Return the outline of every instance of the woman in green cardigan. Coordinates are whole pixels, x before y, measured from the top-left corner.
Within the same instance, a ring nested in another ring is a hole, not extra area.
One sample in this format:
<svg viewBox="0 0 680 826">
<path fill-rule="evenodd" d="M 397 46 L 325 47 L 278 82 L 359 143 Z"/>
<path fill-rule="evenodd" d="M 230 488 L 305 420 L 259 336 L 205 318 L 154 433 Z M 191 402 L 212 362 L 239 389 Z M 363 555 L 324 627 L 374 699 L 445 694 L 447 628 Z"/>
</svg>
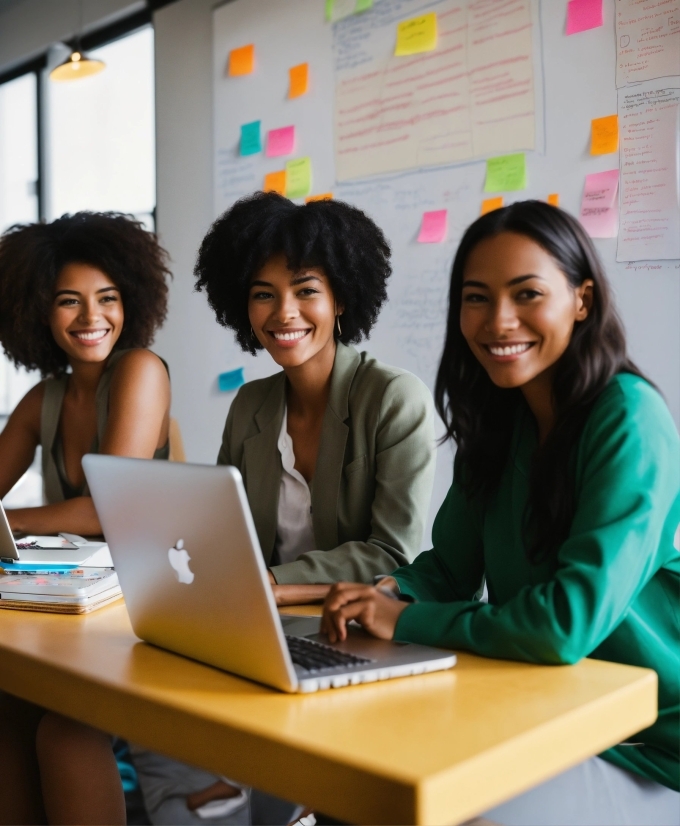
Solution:
<svg viewBox="0 0 680 826">
<path fill-rule="evenodd" d="M 680 606 L 680 461 L 678 433 L 663 399 L 626 356 L 625 336 L 611 299 L 606 277 L 590 240 L 577 222 L 566 213 L 540 202 L 527 201 L 491 213 L 477 220 L 464 235 L 452 269 L 447 337 L 437 380 L 437 408 L 458 448 L 453 484 L 435 522 L 432 549 L 375 586 L 345 583 L 335 586 L 325 604 L 324 625 L 332 640 L 344 639 L 346 623 L 353 618 L 378 637 L 469 650 L 480 655 L 549 664 L 572 664 L 586 656 L 655 669 L 659 677 L 659 716 L 651 727 L 544 785 L 485 814 L 501 824 L 679 823 Z M 489 603 L 480 599 L 486 581 Z"/>
<path fill-rule="evenodd" d="M 391 272 L 389 247 L 380 229 L 364 213 L 340 201 L 318 201 L 299 206 L 274 193 L 259 193 L 240 201 L 215 222 L 201 245 L 195 270 L 198 289 L 205 291 L 219 323 L 233 330 L 242 349 L 253 354 L 265 350 L 281 370 L 268 378 L 251 381 L 240 389 L 229 410 L 218 461 L 240 469 L 275 596 L 280 605 L 324 600 L 331 584 L 346 578 L 368 583 L 411 561 L 420 549 L 432 489 L 435 457 L 433 406 L 428 388 L 411 373 L 385 365 L 350 346 L 368 335 L 386 298 L 386 282 Z M 213 824 L 248 822 L 247 794 L 224 779 L 133 747 L 133 756 L 153 824 L 199 823 L 209 815 Z M 296 808 L 267 800 L 268 813 L 261 814 L 263 796 L 251 796 L 252 821 L 286 823 Z"/>
</svg>

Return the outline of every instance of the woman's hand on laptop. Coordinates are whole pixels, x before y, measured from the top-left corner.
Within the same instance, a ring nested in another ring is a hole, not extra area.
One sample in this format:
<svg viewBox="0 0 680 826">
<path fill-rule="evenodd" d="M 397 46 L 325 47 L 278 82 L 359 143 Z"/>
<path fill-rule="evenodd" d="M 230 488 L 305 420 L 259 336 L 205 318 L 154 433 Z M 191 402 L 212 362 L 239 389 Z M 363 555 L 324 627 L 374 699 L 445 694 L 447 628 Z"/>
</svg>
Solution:
<svg viewBox="0 0 680 826">
<path fill-rule="evenodd" d="M 327 634 L 331 643 L 345 640 L 347 636 L 347 623 L 353 619 L 360 624 L 370 633 L 379 638 L 389 640 L 393 638 L 397 622 L 401 612 L 409 605 L 388 593 L 389 582 L 384 585 L 382 580 L 377 587 L 363 584 L 342 582 L 332 586 L 324 604 L 321 631 Z"/>
</svg>

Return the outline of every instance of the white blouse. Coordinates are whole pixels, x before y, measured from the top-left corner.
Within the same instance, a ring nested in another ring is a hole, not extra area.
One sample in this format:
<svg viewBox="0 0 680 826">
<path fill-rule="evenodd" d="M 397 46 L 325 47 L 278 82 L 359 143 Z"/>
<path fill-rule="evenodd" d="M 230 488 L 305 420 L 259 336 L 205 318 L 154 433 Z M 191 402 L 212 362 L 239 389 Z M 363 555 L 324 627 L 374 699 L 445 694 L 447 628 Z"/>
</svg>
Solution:
<svg viewBox="0 0 680 826">
<path fill-rule="evenodd" d="M 275 552 L 279 564 L 285 564 L 294 561 L 302 554 L 315 549 L 315 543 L 312 519 L 311 492 L 305 479 L 295 468 L 295 458 L 292 440 L 287 430 L 287 407 L 285 407 L 278 443 L 283 468 L 281 477 L 278 506 Z"/>
</svg>

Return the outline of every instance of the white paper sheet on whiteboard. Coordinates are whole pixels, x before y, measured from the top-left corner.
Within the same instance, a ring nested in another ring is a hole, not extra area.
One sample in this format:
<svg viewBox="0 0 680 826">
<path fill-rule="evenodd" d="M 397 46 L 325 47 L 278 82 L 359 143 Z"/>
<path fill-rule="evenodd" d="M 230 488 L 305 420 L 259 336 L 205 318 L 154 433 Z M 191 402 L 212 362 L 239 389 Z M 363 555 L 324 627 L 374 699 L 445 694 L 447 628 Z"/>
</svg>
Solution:
<svg viewBox="0 0 680 826">
<path fill-rule="evenodd" d="M 680 0 L 616 0 L 616 25 L 617 55 L 616 86 L 621 87 L 627 84 L 668 76 L 680 75 Z"/>
<path fill-rule="evenodd" d="M 442 165 L 535 147 L 535 97 L 531 0 L 497 0 L 494 4 L 479 0 L 446 0 L 427 4 L 427 9 L 438 14 L 438 49 L 411 57 L 393 56 L 397 23 L 426 7 L 416 0 L 376 3 L 371 13 L 346 19 L 334 27 L 334 46 L 336 66 L 335 131 L 336 174 L 339 181 L 427 166 Z"/>
<path fill-rule="evenodd" d="M 680 258 L 680 203 L 678 157 L 678 141 L 680 89 L 680 78 L 663 78 L 624 88 L 618 90 L 618 107 L 620 131 L 620 222 L 617 251 L 617 261 L 630 261 L 672 259 Z"/>
</svg>

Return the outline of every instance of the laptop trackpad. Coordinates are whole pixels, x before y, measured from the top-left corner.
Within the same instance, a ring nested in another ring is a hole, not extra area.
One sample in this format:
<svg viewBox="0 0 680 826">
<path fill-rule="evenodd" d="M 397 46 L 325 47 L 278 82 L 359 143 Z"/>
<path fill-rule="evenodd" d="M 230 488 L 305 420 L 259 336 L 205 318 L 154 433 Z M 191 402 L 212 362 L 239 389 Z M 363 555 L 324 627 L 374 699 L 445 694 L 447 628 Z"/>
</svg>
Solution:
<svg viewBox="0 0 680 826">
<path fill-rule="evenodd" d="M 321 617 L 297 616 L 290 616 L 282 615 L 281 620 L 284 632 L 287 635 L 303 637 L 307 636 L 311 636 L 319 633 Z"/>
</svg>

